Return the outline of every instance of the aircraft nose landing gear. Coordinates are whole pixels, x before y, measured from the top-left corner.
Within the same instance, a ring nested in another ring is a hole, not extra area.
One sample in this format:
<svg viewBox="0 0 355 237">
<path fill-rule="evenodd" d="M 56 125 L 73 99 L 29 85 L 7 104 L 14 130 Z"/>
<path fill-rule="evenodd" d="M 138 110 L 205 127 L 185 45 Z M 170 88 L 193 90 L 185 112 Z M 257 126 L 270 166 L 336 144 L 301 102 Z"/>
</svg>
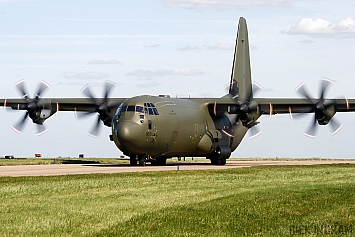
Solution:
<svg viewBox="0 0 355 237">
<path fill-rule="evenodd" d="M 226 163 L 226 159 L 230 158 L 231 150 L 229 146 L 218 146 L 215 153 L 211 155 L 208 157 L 211 161 L 211 164 L 216 165 L 225 165 Z"/>
<path fill-rule="evenodd" d="M 131 156 L 130 159 L 130 165 L 133 166 L 137 166 L 137 162 L 139 165 L 140 166 L 145 166 L 146 164 L 146 155 L 140 155 L 136 156 Z"/>
<path fill-rule="evenodd" d="M 145 166 L 146 164 L 146 156 L 144 155 L 140 155 L 139 157 L 138 155 L 138 160 L 139 166 Z"/>
</svg>

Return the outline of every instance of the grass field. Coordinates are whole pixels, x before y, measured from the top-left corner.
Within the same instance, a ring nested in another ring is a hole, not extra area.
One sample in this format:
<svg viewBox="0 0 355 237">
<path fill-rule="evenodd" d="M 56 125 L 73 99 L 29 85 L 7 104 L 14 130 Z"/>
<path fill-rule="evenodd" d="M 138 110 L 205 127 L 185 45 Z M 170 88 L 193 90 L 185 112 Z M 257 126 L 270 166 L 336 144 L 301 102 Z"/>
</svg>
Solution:
<svg viewBox="0 0 355 237">
<path fill-rule="evenodd" d="M 320 165 L 318 166 L 283 166 L 257 167 L 212 171 L 180 171 L 133 173 L 80 175 L 49 177 L 22 177 L 16 178 L 0 177 L 0 236 L 352 236 L 355 231 L 355 165 Z"/>
</svg>

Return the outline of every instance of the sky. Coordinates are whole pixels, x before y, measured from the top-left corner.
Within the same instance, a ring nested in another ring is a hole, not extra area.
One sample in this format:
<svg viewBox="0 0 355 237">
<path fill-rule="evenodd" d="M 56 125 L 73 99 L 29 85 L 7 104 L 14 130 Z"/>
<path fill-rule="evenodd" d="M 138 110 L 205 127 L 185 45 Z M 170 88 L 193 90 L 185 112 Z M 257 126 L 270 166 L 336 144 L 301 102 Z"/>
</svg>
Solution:
<svg viewBox="0 0 355 237">
<path fill-rule="evenodd" d="M 182 0 L 81 1 L 63 0 L 58 1 L 30 0 L 0 0 L 0 99 L 21 97 L 13 84 L 25 78 L 28 91 L 32 96 L 41 79 L 52 86 L 42 97 L 73 98 L 85 97 L 79 91 L 89 82 L 96 97 L 102 97 L 104 81 L 109 80 L 117 83 L 110 97 L 131 97 L 144 94 L 156 95 L 167 94 L 173 97 L 221 97 L 227 93 L 225 86 L 229 83 L 232 66 L 235 40 L 239 17 L 246 18 L 249 33 L 252 79 L 265 88 L 254 97 L 267 98 L 297 98 L 296 87 L 303 82 L 314 97 L 319 97 L 319 81 L 323 76 L 334 81 L 326 98 L 355 98 L 355 19 L 355 2 L 348 0 L 333 1 L 329 0 Z M 109 140 L 110 128 L 104 127 L 97 139 L 86 135 L 96 120 L 96 116 L 78 121 L 72 112 L 60 112 L 46 121 L 47 133 L 36 137 L 36 126 L 28 121 L 21 134 L 14 132 L 11 128 L 26 112 L 0 109 L 0 156 L 12 154 L 18 157 L 31 157 L 40 152 L 43 157 L 77 157 L 82 153 L 87 157 L 120 157 L 123 153 Z M 249 139 L 247 135 L 238 148 L 232 153 L 232 157 L 265 157 L 306 158 L 310 157 L 333 158 L 354 158 L 355 154 L 351 147 L 355 124 L 355 113 L 336 113 L 335 118 L 343 125 L 342 130 L 335 135 L 331 135 L 331 129 L 326 126 L 321 126 L 316 138 L 308 138 L 302 134 L 308 127 L 313 117 L 308 115 L 298 120 L 291 120 L 289 115 L 261 116 L 259 126 L 262 132 L 257 138 Z"/>
</svg>

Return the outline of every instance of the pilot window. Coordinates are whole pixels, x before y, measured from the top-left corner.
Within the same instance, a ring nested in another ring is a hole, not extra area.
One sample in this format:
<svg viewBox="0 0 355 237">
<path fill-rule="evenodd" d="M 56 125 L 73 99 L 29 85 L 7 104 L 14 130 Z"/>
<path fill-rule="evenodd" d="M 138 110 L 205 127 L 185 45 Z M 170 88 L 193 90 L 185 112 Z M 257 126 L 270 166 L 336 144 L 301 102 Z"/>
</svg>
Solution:
<svg viewBox="0 0 355 237">
<path fill-rule="evenodd" d="M 115 114 L 116 118 L 116 121 L 118 121 L 118 120 L 121 116 L 122 113 L 126 111 L 127 106 L 123 106 L 123 105 L 125 101 L 121 103 L 117 109 Z"/>
<path fill-rule="evenodd" d="M 151 115 L 159 115 L 158 111 L 153 103 L 144 103 L 144 113 Z"/>
<path fill-rule="evenodd" d="M 127 108 L 127 112 L 134 112 L 135 110 L 135 106 L 133 105 L 129 105 Z"/>
<path fill-rule="evenodd" d="M 141 112 L 143 113 L 143 107 L 141 106 L 136 106 L 136 112 L 142 113 Z"/>
<path fill-rule="evenodd" d="M 143 113 L 153 115 L 159 115 L 158 111 L 155 107 L 153 103 L 144 103 L 144 107 L 142 106 L 137 105 L 137 106 L 134 105 L 122 106 L 119 111 L 120 113 L 127 112 L 132 112 Z"/>
</svg>

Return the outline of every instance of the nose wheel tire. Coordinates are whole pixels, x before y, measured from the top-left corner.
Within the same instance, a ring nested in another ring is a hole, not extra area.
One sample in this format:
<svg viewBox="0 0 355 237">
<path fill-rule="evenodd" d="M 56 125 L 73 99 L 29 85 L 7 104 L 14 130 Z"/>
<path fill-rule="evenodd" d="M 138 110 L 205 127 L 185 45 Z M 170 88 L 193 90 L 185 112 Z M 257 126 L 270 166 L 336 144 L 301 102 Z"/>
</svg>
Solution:
<svg viewBox="0 0 355 237">
<path fill-rule="evenodd" d="M 139 156 L 138 159 L 139 166 L 145 166 L 146 164 L 146 157 L 144 156 Z"/>
</svg>

